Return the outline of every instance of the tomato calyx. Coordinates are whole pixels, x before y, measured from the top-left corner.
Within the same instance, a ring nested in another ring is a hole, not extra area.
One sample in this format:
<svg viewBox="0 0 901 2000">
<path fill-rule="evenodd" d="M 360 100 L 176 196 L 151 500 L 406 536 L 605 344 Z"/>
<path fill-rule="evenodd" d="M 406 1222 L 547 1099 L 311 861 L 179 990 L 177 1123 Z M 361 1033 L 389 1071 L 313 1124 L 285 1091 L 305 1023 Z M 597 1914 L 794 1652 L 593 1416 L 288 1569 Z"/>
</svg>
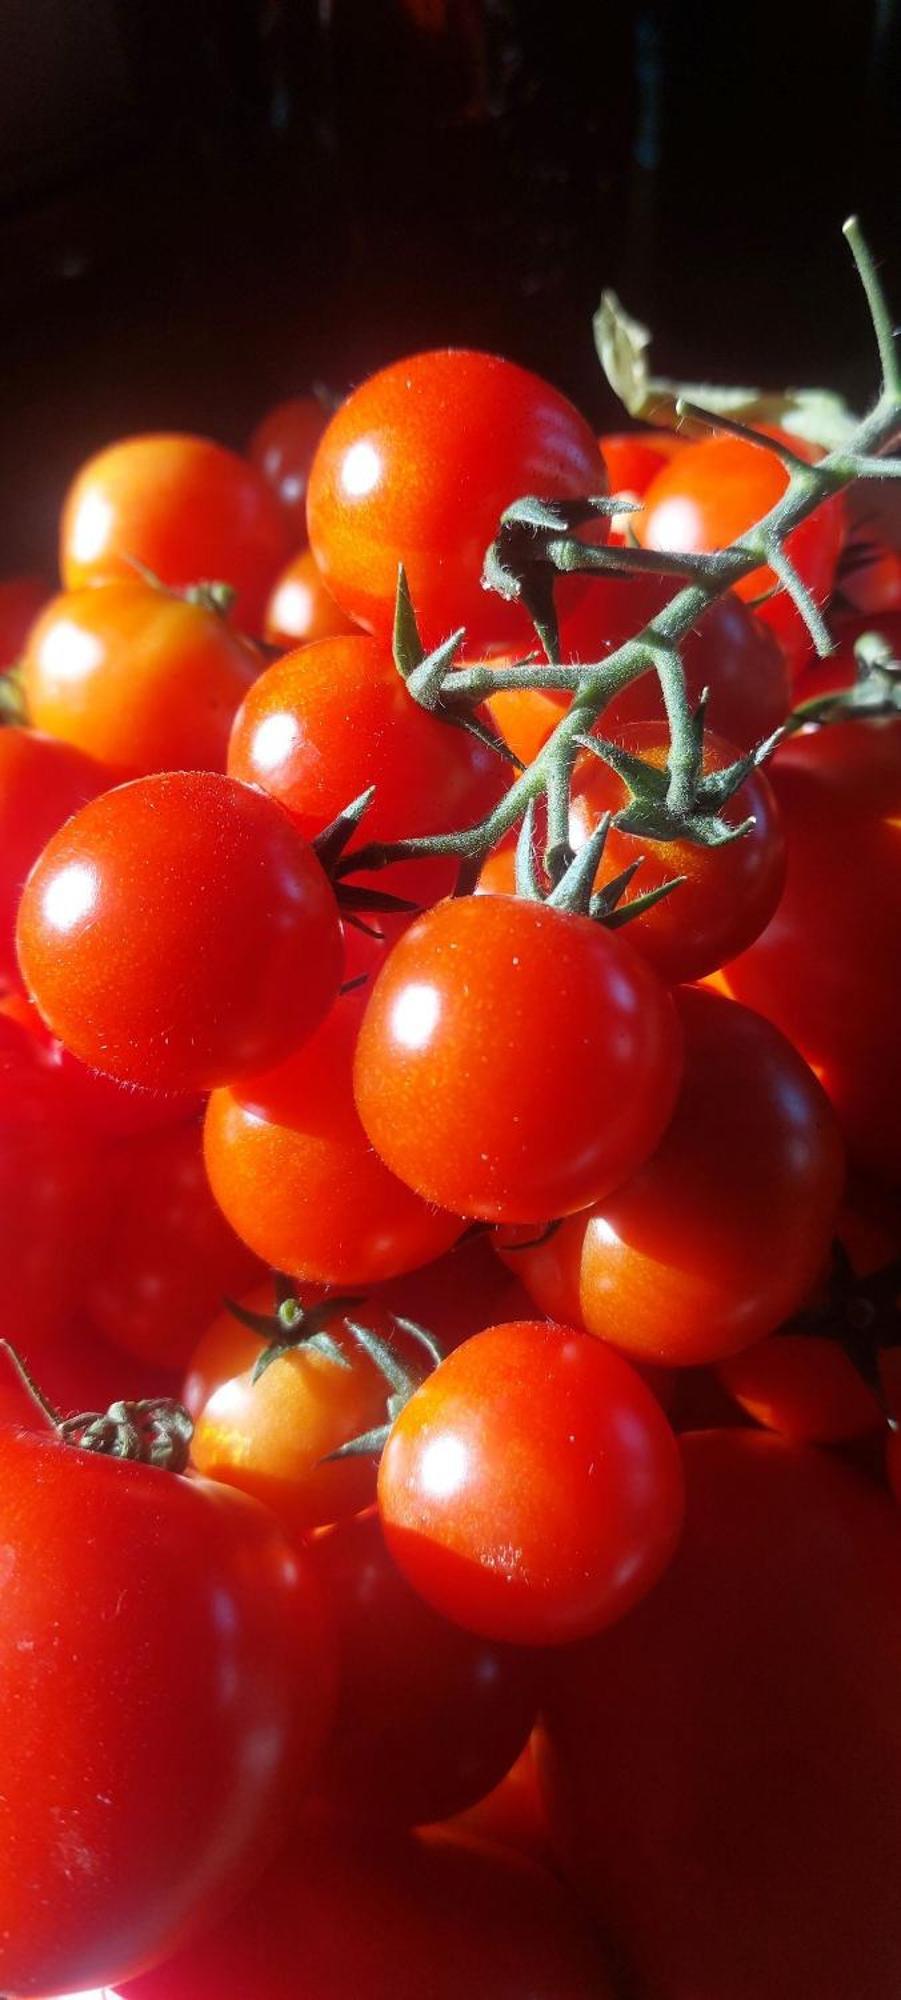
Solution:
<svg viewBox="0 0 901 2000">
<path fill-rule="evenodd" d="M 753 816 L 732 824 L 721 817 L 722 807 L 735 795 L 748 777 L 765 762 L 779 737 L 765 740 L 750 752 L 717 770 L 704 773 L 704 730 L 707 690 L 689 717 L 680 771 L 680 800 L 675 806 L 672 801 L 675 770 L 673 746 L 664 765 L 654 766 L 619 744 L 598 735 L 576 737 L 576 746 L 611 767 L 624 782 L 630 794 L 629 804 L 616 814 L 616 826 L 635 835 L 663 842 L 683 840 L 702 847 L 723 846 L 749 833 L 754 825 Z"/>
<path fill-rule="evenodd" d="M 39 1388 L 16 1349 L 7 1340 L 0 1340 L 0 1351 L 11 1364 L 27 1396 L 33 1402 L 60 1443 L 106 1457 L 122 1459 L 179 1474 L 186 1472 L 194 1426 L 186 1409 L 172 1398 L 150 1398 L 133 1401 L 115 1400 L 105 1412 L 87 1411 L 64 1417 Z"/>
<path fill-rule="evenodd" d="M 860 719 L 876 720 L 898 716 L 901 712 L 901 660 L 891 642 L 874 626 L 873 630 L 861 634 L 853 645 L 857 678 L 851 686 L 810 698 L 796 707 L 786 722 L 785 733 L 790 734 L 805 726 Z"/>
<path fill-rule="evenodd" d="M 497 535 L 484 556 L 482 587 L 497 594 L 506 602 L 519 603 L 529 615 L 550 662 L 559 655 L 559 632 L 554 596 L 555 576 L 592 566 L 592 553 L 603 556 L 603 568 L 609 573 L 625 573 L 611 551 L 580 542 L 574 535 L 577 527 L 641 511 L 641 503 L 621 494 L 589 496 L 572 500 L 544 499 L 538 496 L 524 496 L 502 512 Z"/>
<path fill-rule="evenodd" d="M 460 627 L 436 648 L 427 654 L 421 638 L 404 566 L 399 564 L 392 645 L 394 664 L 412 698 L 422 707 L 453 727 L 461 729 L 521 772 L 524 763 L 505 741 L 495 726 L 473 713 L 471 704 L 466 697 L 454 700 L 447 696 L 447 678 L 454 667 L 465 636 L 465 628 Z"/>
<path fill-rule="evenodd" d="M 362 919 L 360 913 L 383 914 L 415 914 L 419 906 L 408 899 L 348 879 L 359 865 L 354 855 L 346 855 L 345 850 L 356 832 L 375 796 L 375 786 L 371 785 L 339 813 L 310 843 L 330 883 L 343 920 L 372 937 L 379 939 L 383 933 Z"/>
<path fill-rule="evenodd" d="M 536 839 L 537 816 L 534 801 L 528 802 L 516 844 L 515 874 L 517 895 L 527 900 L 542 902 L 566 915 L 585 917 L 609 929 L 621 928 L 680 887 L 685 878 L 677 875 L 644 893 L 622 901 L 643 860 L 640 856 L 598 889 L 594 886 L 614 817 L 609 813 L 602 815 L 586 844 L 574 854 L 565 839 L 548 845 L 541 855 Z"/>
<path fill-rule="evenodd" d="M 391 1318 L 398 1331 L 403 1334 L 425 1355 L 428 1365 L 424 1370 L 411 1366 L 388 1341 L 361 1322 L 345 1318 L 346 1330 L 373 1362 L 385 1380 L 389 1392 L 386 1398 L 386 1422 L 346 1441 L 323 1459 L 323 1464 L 361 1456 L 380 1456 L 398 1416 L 422 1382 L 444 1360 L 444 1351 L 431 1333 L 418 1322 L 392 1312 Z"/>
<path fill-rule="evenodd" d="M 899 1417 L 889 1406 L 878 1360 L 884 1350 L 901 1348 L 901 1255 L 865 1275 L 858 1273 L 844 1244 L 837 1237 L 832 1244 L 831 1263 L 825 1297 L 804 1309 L 778 1329 L 778 1335 L 803 1336 L 830 1340 L 841 1346 L 860 1377 L 876 1399 L 891 1429 L 899 1429 Z"/>
<path fill-rule="evenodd" d="M 225 1301 L 227 1311 L 243 1326 L 262 1337 L 267 1343 L 252 1371 L 252 1382 L 257 1383 L 274 1362 L 301 1348 L 307 1348 L 320 1353 L 335 1365 L 347 1370 L 350 1364 L 340 1345 L 327 1331 L 327 1325 L 362 1303 L 361 1295 L 329 1296 L 312 1306 L 304 1306 L 297 1296 L 292 1280 L 277 1272 L 274 1276 L 276 1299 L 275 1310 L 271 1315 L 256 1312 L 231 1299 Z"/>
</svg>

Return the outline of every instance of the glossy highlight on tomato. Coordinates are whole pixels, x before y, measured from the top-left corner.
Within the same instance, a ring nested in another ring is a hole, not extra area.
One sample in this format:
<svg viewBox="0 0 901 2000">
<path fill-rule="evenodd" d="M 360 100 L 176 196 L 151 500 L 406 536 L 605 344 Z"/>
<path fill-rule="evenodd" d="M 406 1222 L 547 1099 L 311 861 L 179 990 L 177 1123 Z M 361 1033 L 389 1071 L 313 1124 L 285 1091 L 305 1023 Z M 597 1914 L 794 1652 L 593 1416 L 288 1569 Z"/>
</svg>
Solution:
<svg viewBox="0 0 901 2000">
<path fill-rule="evenodd" d="M 29 728 L 11 726 L 0 728 L 0 986 L 19 987 L 21 983 L 15 948 L 15 927 L 18 905 L 28 873 L 49 839 L 78 809 L 108 786 L 111 774 L 77 749 Z"/>
</svg>

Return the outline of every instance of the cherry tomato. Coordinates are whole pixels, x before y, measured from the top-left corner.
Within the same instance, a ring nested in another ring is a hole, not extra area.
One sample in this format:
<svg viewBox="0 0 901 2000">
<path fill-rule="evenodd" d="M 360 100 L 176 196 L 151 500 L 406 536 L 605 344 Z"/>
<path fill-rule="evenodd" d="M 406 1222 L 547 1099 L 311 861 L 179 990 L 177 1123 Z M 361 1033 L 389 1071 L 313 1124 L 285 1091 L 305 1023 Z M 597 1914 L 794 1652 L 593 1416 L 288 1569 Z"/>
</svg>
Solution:
<svg viewBox="0 0 901 2000">
<path fill-rule="evenodd" d="M 879 617 L 880 613 L 901 611 L 901 552 L 891 546 L 878 534 L 874 535 L 871 524 L 863 523 L 850 533 L 844 551 L 838 579 L 838 588 L 841 598 L 859 614 Z"/>
<path fill-rule="evenodd" d="M 423 1196 L 461 1213 L 491 1219 L 532 1222 L 580 1208 L 626 1178 L 645 1160 L 666 1126 L 677 1093 L 681 1063 L 678 1029 L 671 1001 L 650 969 L 619 938 L 587 920 L 509 897 L 468 897 L 442 903 L 417 921 L 392 950 L 368 1002 L 357 1047 L 354 1086 L 360 1117 L 372 1143 L 391 1169 Z"/>
<path fill-rule="evenodd" d="M 884 1423 L 878 1402 L 841 1346 L 831 1338 L 785 1332 L 767 1339 L 718 1364 L 718 1379 L 743 1409 L 759 1423 L 795 1443 L 836 1442 L 868 1435 Z"/>
<path fill-rule="evenodd" d="M 298 2000 L 298 1991 L 327 2000 L 458 2000 L 462 1992 L 504 2000 L 613 2000 L 596 1935 L 562 1885 L 536 1863 L 436 1831 L 414 1836 L 381 1832 L 374 1841 L 371 1827 L 306 1818 L 294 1842 L 258 1890 L 226 1922 L 155 1973 L 118 1991 L 121 2000 L 266 2000 Z M 301 1955 L 303 1987 L 297 1988 Z"/>
<path fill-rule="evenodd" d="M 854 721 L 800 734 L 781 747 L 770 767 L 770 777 L 783 819 L 789 866 L 784 894 L 770 925 L 748 950 L 728 965 L 724 975 L 730 992 L 774 1021 L 802 1052 L 820 1078 L 834 1106 L 853 1161 L 897 1185 L 901 1182 L 901 1044 L 897 1031 L 896 990 L 901 954 L 901 856 L 897 822 L 901 813 L 901 723 Z"/>
<path fill-rule="evenodd" d="M 466 1633 L 434 1612 L 409 1585 L 389 1555 L 377 1514 L 371 1513 L 343 1523 L 314 1542 L 313 1555 L 338 1637 L 339 1701 L 335 1725 L 318 1782 L 318 1795 L 352 1817 L 368 1817 L 400 1827 L 442 1820 L 481 1798 L 503 1777 L 528 1740 L 539 1702 L 539 1655 Z"/>
<path fill-rule="evenodd" d="M 16 911 L 28 872 L 48 840 L 67 819 L 109 783 L 109 773 L 78 751 L 27 728 L 9 727 L 0 729 L 0 985 L 20 985 L 14 942 Z"/>
<path fill-rule="evenodd" d="M 213 1198 L 205 1175 L 200 1126 L 195 1122 L 123 1140 L 110 1154 L 105 1195 L 105 1231 L 95 1269 L 83 1297 L 90 1320 L 112 1341 L 133 1354 L 173 1370 L 184 1367 L 200 1335 L 226 1296 L 240 1295 L 258 1274 L 258 1263 L 230 1227 Z"/>
<path fill-rule="evenodd" d="M 290 551 L 290 536 L 280 505 L 256 468 L 219 444 L 191 435 L 159 433 L 123 438 L 98 453 L 82 466 L 66 496 L 61 525 L 60 570 L 66 590 L 113 578 L 133 578 L 136 560 L 171 588 L 180 589 L 206 580 L 227 583 L 238 593 L 233 613 L 238 626 L 253 633 L 261 631 L 266 598 Z"/>
<path fill-rule="evenodd" d="M 639 539 L 646 548 L 692 553 L 721 548 L 753 527 L 780 499 L 788 482 L 788 472 L 776 454 L 766 448 L 723 434 L 686 447 L 651 483 L 635 527 Z M 826 603 L 832 587 L 843 538 L 843 508 L 840 496 L 833 496 L 790 532 L 785 547 L 800 577 L 819 603 Z M 774 591 L 758 607 L 760 618 L 770 624 L 796 664 L 808 653 L 810 641 L 806 626 L 772 570 L 766 564 L 745 577 L 735 588 L 739 597 L 752 601 Z M 797 454 L 815 461 L 819 451 L 795 437 L 786 440 Z"/>
<path fill-rule="evenodd" d="M 224 1382 L 253 1368 L 267 1344 L 263 1336 L 244 1324 L 226 1304 L 214 1316 L 204 1330 L 190 1356 L 180 1398 L 195 1422 L 209 1399 Z M 272 1319 L 279 1301 L 271 1273 L 242 1295 L 238 1302 L 242 1308 Z M 321 1288 L 298 1286 L 293 1291 L 300 1304 L 313 1304 L 322 1296 Z"/>
<path fill-rule="evenodd" d="M 700 987 L 677 996 L 686 1047 L 684 1080 L 675 1114 L 655 1154 L 628 1184 L 587 1213 L 570 1219 L 543 1244 L 515 1255 L 516 1272 L 543 1310 L 576 1321 L 635 1357 L 670 1365 L 716 1360 L 746 1347 L 789 1317 L 805 1301 L 826 1259 L 842 1189 L 843 1153 L 828 1100 L 791 1045 L 758 1016 Z"/>
<path fill-rule="evenodd" d="M 299 648 L 271 666 L 248 693 L 233 728 L 228 767 L 232 776 L 265 789 L 287 809 L 299 831 L 310 840 L 371 784 L 376 792 L 355 844 L 458 830 L 483 818 L 500 799 L 512 774 L 505 760 L 467 732 L 424 710 L 408 693 L 385 643 L 360 634 Z M 432 902 L 452 888 L 459 869 L 452 857 L 401 864 L 358 879 L 421 903 Z"/>
<path fill-rule="evenodd" d="M 901 1659 L 901 1526 L 887 1498 L 859 1474 L 827 1456 L 749 1432 L 703 1433 L 683 1440 L 688 1490 L 686 1530 L 680 1551 L 660 1585 L 617 1630 L 554 1657 L 545 1709 L 548 1744 L 539 1762 L 559 1848 L 568 1871 L 622 1952 L 628 1990 L 660 2000 L 777 2000 L 895 1999 L 901 1979 L 901 1915 L 896 1890 L 901 1857 L 901 1742 L 897 1693 Z"/>
<path fill-rule="evenodd" d="M 14 666 L 20 658 L 29 629 L 50 595 L 47 584 L 41 578 L 26 575 L 0 580 L 0 672 Z"/>
<path fill-rule="evenodd" d="M 311 551 L 305 547 L 290 560 L 277 579 L 266 606 L 264 636 L 269 644 L 288 648 L 353 632 L 357 628 L 341 610 L 327 591 Z"/>
<path fill-rule="evenodd" d="M 463 1236 L 438 1260 L 379 1286 L 378 1297 L 394 1312 L 430 1329 L 444 1350 L 452 1349 L 489 1325 L 533 1316 L 532 1303 L 515 1274 L 499 1263 L 486 1232 Z"/>
<path fill-rule="evenodd" d="M 73 1122 L 68 1096 L 58 1077 L 44 1064 L 38 1043 L 19 1023 L 0 1017 L 0 1336 L 13 1339 L 28 1350 L 52 1328 L 66 1324 L 95 1250 L 106 1191 L 98 1146 Z"/>
<path fill-rule="evenodd" d="M 632 431 L 602 435 L 598 441 L 606 470 L 610 493 L 633 503 L 641 498 L 657 474 L 684 446 L 685 440 L 673 432 L 653 429 L 637 429 Z M 613 544 L 628 545 L 635 533 L 635 514 L 631 509 L 610 517 L 609 541 Z"/>
<path fill-rule="evenodd" d="M 92 755 L 123 778 L 176 769 L 224 770 L 231 722 L 262 661 L 256 649 L 233 630 L 216 610 L 184 599 L 135 578 L 64 593 L 51 601 L 30 633 L 24 659 L 23 684 L 30 717 L 36 726 Z"/>
<path fill-rule="evenodd" d="M 79 1310 L 66 1315 L 62 1311 L 52 1321 L 10 1328 L 19 1356 L 44 1395 L 63 1416 L 86 1412 L 105 1412 L 114 1401 L 159 1397 L 178 1398 L 179 1383 L 172 1371 L 153 1363 L 126 1357 L 121 1349 L 104 1339 Z M 0 1354 L 0 1420 L 44 1433 L 47 1427 L 46 1419 L 12 1368 Z"/>
<path fill-rule="evenodd" d="M 181 1947 L 259 1874 L 281 1837 L 323 1738 L 332 1694 L 333 1663 L 321 1599 L 305 1555 L 290 1546 L 265 1510 L 220 1487 L 63 1445 L 55 1437 L 0 1430 L 0 1537 L 4 1572 L 0 1672 L 3 1784 L 0 1793 L 0 1979 L 5 1993 L 28 1996 L 101 1985 L 136 1974 Z"/>
<path fill-rule="evenodd" d="M 97 1137 L 119 1138 L 185 1121 L 202 1110 L 201 1096 L 159 1092 L 127 1085 L 81 1063 L 48 1030 L 32 1000 L 20 989 L 13 989 L 0 999 L 0 1014 L 16 1020 L 37 1040 L 45 1065 L 61 1075 L 72 1120 Z"/>
<path fill-rule="evenodd" d="M 309 472 L 319 441 L 327 422 L 327 412 L 316 396 L 306 395 L 287 399 L 269 409 L 253 432 L 248 449 L 248 455 L 277 497 L 298 542 L 306 538 L 306 497 Z"/>
<path fill-rule="evenodd" d="M 634 1370 L 608 1347 L 566 1327 L 531 1321 L 490 1328 L 456 1350 L 422 1384 L 396 1418 L 379 1467 L 379 1510 L 389 1552 L 415 1589 L 442 1615 L 488 1638 L 538 1645 L 566 1643 L 613 1623 L 643 1596 L 664 1570 L 678 1541 L 682 1519 L 682 1483 L 678 1447 L 659 1405 Z"/>
<path fill-rule="evenodd" d="M 78 1058 L 128 1082 L 166 1090 L 201 1090 L 277 1060 L 314 1028 L 334 998 L 340 974 L 341 940 L 336 902 L 317 860 L 274 801 L 217 773 L 171 773 L 143 778 L 109 792 L 79 812 L 48 844 L 29 878 L 19 911 L 17 939 L 22 976 L 48 1026 Z"/>
<path fill-rule="evenodd" d="M 214 1091 L 207 1110 L 205 1140 L 207 1170 L 215 1197 L 238 1234 L 273 1267 L 321 1284 L 368 1285 L 430 1261 L 447 1249 L 464 1228 L 460 1218 L 427 1204 L 391 1173 L 367 1140 L 354 1105 L 351 1064 L 363 1003 L 361 995 L 343 995 L 317 1033 L 286 1064 L 233 1090 Z"/>
<path fill-rule="evenodd" d="M 519 634 L 528 642 L 531 628 L 523 611 L 480 589 L 482 562 L 505 508 L 526 494 L 563 498 L 601 494 L 607 489 L 603 463 L 592 431 L 569 402 L 536 375 L 496 357 L 463 349 L 422 353 L 391 365 L 362 384 L 340 407 L 323 436 L 311 469 L 307 508 L 310 543 L 328 587 L 343 609 L 365 626 L 388 638 L 392 628 L 399 562 L 404 564 L 423 638 L 432 647 L 461 624 L 475 641 Z"/>
</svg>

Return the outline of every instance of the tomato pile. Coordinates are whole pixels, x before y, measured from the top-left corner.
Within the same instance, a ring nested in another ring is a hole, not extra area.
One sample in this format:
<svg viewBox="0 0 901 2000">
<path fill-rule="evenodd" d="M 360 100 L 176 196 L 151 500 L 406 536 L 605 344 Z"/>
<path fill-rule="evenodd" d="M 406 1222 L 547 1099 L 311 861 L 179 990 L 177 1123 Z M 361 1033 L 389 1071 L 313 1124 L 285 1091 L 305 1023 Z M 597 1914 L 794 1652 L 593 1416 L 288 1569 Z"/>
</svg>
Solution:
<svg viewBox="0 0 901 2000">
<path fill-rule="evenodd" d="M 0 1741 L 0 1992 L 14 2000 L 100 1989 L 128 2000 L 607 2000 L 897 2000 L 901 1980 L 901 1062 L 901 562 L 888 529 L 862 531 L 845 498 L 859 457 L 893 444 L 889 388 L 843 459 L 772 425 L 596 434 L 556 389 L 502 358 L 448 350 L 394 363 L 330 410 L 302 396 L 266 414 L 244 458 L 198 437 L 148 436 L 117 441 L 80 469 L 61 512 L 61 593 L 23 577 L 0 588 Z M 824 614 L 837 650 L 816 658 Z"/>
</svg>

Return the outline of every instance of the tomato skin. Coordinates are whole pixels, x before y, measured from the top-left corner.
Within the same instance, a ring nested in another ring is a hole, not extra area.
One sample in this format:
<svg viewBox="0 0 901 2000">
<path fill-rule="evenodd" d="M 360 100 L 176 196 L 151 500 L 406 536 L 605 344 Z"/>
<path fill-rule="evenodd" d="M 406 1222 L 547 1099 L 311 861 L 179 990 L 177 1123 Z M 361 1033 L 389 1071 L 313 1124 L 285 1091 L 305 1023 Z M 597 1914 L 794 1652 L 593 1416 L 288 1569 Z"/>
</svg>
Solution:
<svg viewBox="0 0 901 2000">
<path fill-rule="evenodd" d="M 597 1937 L 566 1890 L 536 1863 L 436 1830 L 413 1836 L 381 1832 L 374 1841 L 371 1828 L 306 1817 L 296 1840 L 258 1890 L 229 1920 L 157 1972 L 118 1991 L 119 2000 L 265 2000 L 298 2000 L 299 1991 L 326 2000 L 447 2000 L 466 1992 L 497 2000 L 612 2000 Z M 302 1950 L 303 1989 L 298 1988 L 298 1950 Z"/>
<path fill-rule="evenodd" d="M 674 432 L 644 427 L 628 431 L 600 435 L 598 445 L 607 470 L 609 490 L 613 494 L 626 493 L 640 498 L 658 473 L 685 445 L 685 440 Z"/>
<path fill-rule="evenodd" d="M 334 1690 L 330 1637 L 314 1575 L 264 1510 L 219 1487 L 63 1446 L 52 1437 L 0 1431 L 0 1518 L 5 1559 L 3 1632 L 0 1636 L 0 1712 L 4 1769 L 0 1816 L 4 1866 L 0 1888 L 0 1978 L 7 1993 L 27 1996 L 103 1985 L 134 1975 L 180 1947 L 261 1872 L 287 1821 L 323 1738 Z M 53 1715 L 52 1756 L 48 1755 L 47 1716 Z"/>
<path fill-rule="evenodd" d="M 306 538 L 306 495 L 310 467 L 328 418 L 321 402 L 312 394 L 284 400 L 267 411 L 253 432 L 248 447 L 248 455 L 278 499 L 292 532 L 299 542 Z"/>
<path fill-rule="evenodd" d="M 482 562 L 505 508 L 528 493 L 561 498 L 601 494 L 607 489 L 603 464 L 593 432 L 570 403 L 538 376 L 495 356 L 464 350 L 441 350 L 411 356 L 373 375 L 349 396 L 328 425 L 311 468 L 307 508 L 310 544 L 329 590 L 348 615 L 387 639 L 392 631 L 399 562 L 403 562 L 424 641 L 432 647 L 462 624 L 471 640 L 529 636 L 531 628 L 523 611 L 480 589 Z"/>
<path fill-rule="evenodd" d="M 441 1820 L 480 1800 L 506 1773 L 527 1742 L 538 1708 L 542 1656 L 466 1633 L 433 1611 L 409 1585 L 389 1555 L 377 1514 L 373 1512 L 342 1524 L 316 1539 L 312 1554 L 337 1634 L 339 1695 L 335 1724 L 318 1780 L 317 1796 L 350 1815 L 400 1827 Z"/>
<path fill-rule="evenodd" d="M 351 633 L 358 629 L 329 595 L 311 551 L 306 547 L 290 560 L 277 579 L 266 605 L 264 635 L 269 644 L 289 648 Z"/>
<path fill-rule="evenodd" d="M 464 1228 L 460 1218 L 426 1204 L 386 1167 L 367 1140 L 355 1108 L 350 1075 L 363 1001 L 361 995 L 344 995 L 315 1035 L 282 1066 L 233 1090 L 216 1090 L 209 1100 L 205 1129 L 206 1165 L 213 1193 L 235 1230 L 267 1263 L 296 1277 L 325 1285 L 370 1285 L 426 1262 L 446 1251 Z"/>
<path fill-rule="evenodd" d="M 444 1616 L 490 1638 L 534 1645 L 560 1645 L 599 1630 L 624 1615 L 655 1582 L 670 1560 L 681 1530 L 683 1498 L 678 1446 L 659 1405 L 634 1370 L 608 1347 L 564 1326 L 531 1321 L 490 1328 L 448 1356 L 400 1411 L 382 1455 L 378 1485 L 379 1511 L 389 1552 L 415 1589 Z"/>
<path fill-rule="evenodd" d="M 532 1302 L 514 1274 L 499 1263 L 486 1232 L 464 1236 L 438 1259 L 379 1286 L 377 1295 L 390 1310 L 426 1326 L 435 1336 L 444 1351 L 448 1351 L 491 1324 L 533 1316 Z"/>
<path fill-rule="evenodd" d="M 716 1370 L 720 1381 L 744 1411 L 760 1423 L 795 1444 L 838 1442 L 868 1435 L 879 1429 L 885 1421 L 877 1401 L 838 1342 L 814 1335 L 783 1333 L 770 1337 L 721 1362 Z"/>
<path fill-rule="evenodd" d="M 539 1765 L 559 1849 L 568 1872 L 623 1950 L 632 1992 L 659 2000 L 783 2000 L 816 1994 L 818 2000 L 893 2000 L 901 1975 L 901 1916 L 895 1891 L 901 1852 L 901 1737 L 897 1695 L 901 1656 L 901 1530 L 883 1493 L 833 1458 L 750 1432 L 705 1432 L 683 1440 L 688 1488 L 686 1535 L 667 1576 L 640 1608 L 616 1630 L 554 1659 L 545 1710 L 547 1739 Z"/>
<path fill-rule="evenodd" d="M 171 773 L 148 777 L 117 788 L 85 808 L 51 840 L 32 871 L 19 910 L 17 940 L 21 974 L 46 1023 L 75 1056 L 125 1081 L 166 1090 L 202 1090 L 278 1059 L 313 1029 L 334 998 L 340 976 L 342 950 L 337 905 L 315 855 L 274 802 L 218 773 Z"/>
<path fill-rule="evenodd" d="M 61 523 L 60 570 L 67 591 L 114 578 L 132 579 L 136 558 L 168 587 L 179 590 L 201 581 L 227 582 L 237 593 L 233 617 L 242 630 L 259 633 L 269 590 L 290 552 L 290 535 L 281 508 L 258 469 L 214 441 L 185 434 L 153 433 L 121 439 L 97 453 L 81 467 L 66 496 Z"/>
<path fill-rule="evenodd" d="M 259 653 L 214 610 L 193 604 L 135 578 L 64 593 L 52 600 L 28 636 L 23 681 L 29 716 L 38 728 L 85 751 L 124 778 L 171 770 L 224 770 L 231 723 L 243 697 L 263 664 Z"/>
<path fill-rule="evenodd" d="M 181 1387 L 181 1400 L 195 1422 L 210 1397 L 223 1383 L 253 1367 L 266 1345 L 263 1337 L 243 1324 L 227 1306 L 223 1306 L 209 1321 L 191 1353 Z M 238 1303 L 251 1311 L 271 1317 L 275 1312 L 277 1301 L 273 1280 L 270 1274 L 242 1294 Z M 315 1303 L 322 1294 L 319 1288 L 298 1286 L 296 1295 L 301 1303 Z"/>
<path fill-rule="evenodd" d="M 446 1824 L 449 1832 L 497 1844 L 505 1850 L 525 1854 L 551 1868 L 556 1865 L 539 1787 L 531 1739 L 517 1760 L 496 1788 L 463 1813 L 456 1814 Z"/>
<path fill-rule="evenodd" d="M 27 575 L 0 580 L 0 673 L 17 664 L 29 630 L 50 595 L 48 586 L 42 578 Z"/>
<path fill-rule="evenodd" d="M 751 947 L 724 969 L 728 990 L 775 1022 L 815 1068 L 833 1104 L 853 1162 L 897 1186 L 901 1181 L 901 1047 L 897 1033 L 896 984 L 901 955 L 901 890 L 897 822 L 901 807 L 901 723 L 840 723 L 795 737 L 775 756 L 769 771 L 786 832 L 788 863 L 786 887 L 772 922 Z"/>
<path fill-rule="evenodd" d="M 515 1254 L 515 1271 L 542 1309 L 586 1327 L 631 1357 L 672 1366 L 722 1359 L 772 1331 L 804 1303 L 826 1260 L 842 1189 L 844 1165 L 840 1139 L 825 1094 L 790 1044 L 758 1016 L 701 987 L 683 989 L 676 1000 L 685 1036 L 685 1072 L 676 1111 L 656 1152 L 632 1180 L 586 1214 L 569 1219 L 545 1244 Z"/>
<path fill-rule="evenodd" d="M 14 944 L 16 913 L 25 879 L 47 841 L 73 813 L 107 787 L 110 774 L 82 753 L 28 728 L 13 726 L 0 729 L 0 985 L 21 985 Z"/>
<path fill-rule="evenodd" d="M 33 1037 L 15 1021 L 0 1017 L 0 1333 L 28 1347 L 68 1320 L 95 1251 L 105 1193 L 99 1149 L 71 1120 L 69 1099 L 57 1076 L 46 1068 Z"/>
<path fill-rule="evenodd" d="M 586 920 L 509 897 L 471 897 L 442 903 L 417 921 L 396 944 L 375 984 L 364 1015 L 355 1059 L 354 1088 L 362 1124 L 388 1166 L 423 1196 L 468 1215 L 497 1220 L 534 1221 L 578 1209 L 629 1175 L 649 1153 L 664 1129 L 674 1103 L 681 1066 L 679 1034 L 671 1001 L 655 976 L 619 938 Z"/>
</svg>

